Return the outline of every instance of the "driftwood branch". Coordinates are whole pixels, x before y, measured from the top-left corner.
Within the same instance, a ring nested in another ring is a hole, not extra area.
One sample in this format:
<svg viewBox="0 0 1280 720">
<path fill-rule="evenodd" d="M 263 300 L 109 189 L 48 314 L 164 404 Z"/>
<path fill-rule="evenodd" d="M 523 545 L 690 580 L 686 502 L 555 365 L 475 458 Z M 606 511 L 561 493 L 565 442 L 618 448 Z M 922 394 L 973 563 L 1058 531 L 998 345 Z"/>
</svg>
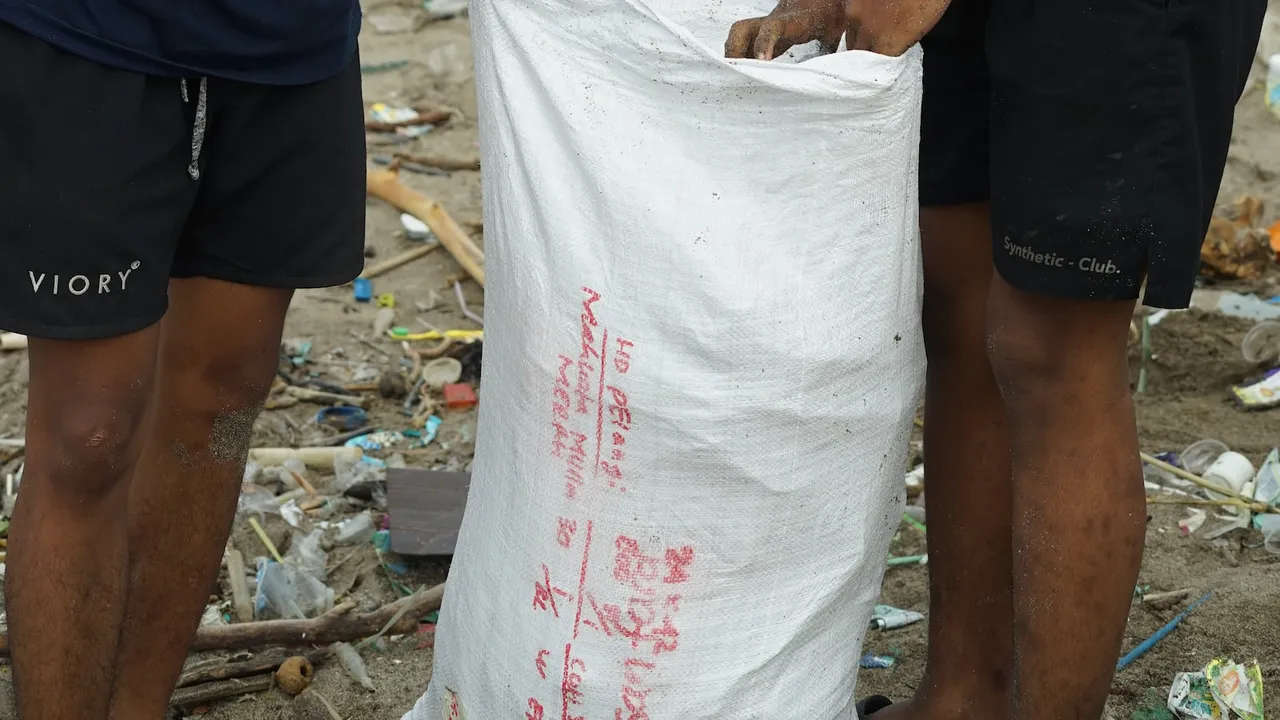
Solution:
<svg viewBox="0 0 1280 720">
<path fill-rule="evenodd" d="M 274 677 L 270 674 L 244 679 L 235 679 L 209 683 L 193 687 L 179 689 L 171 696 L 170 707 L 189 707 L 207 704 L 215 701 L 268 690 L 274 685 Z"/>
<path fill-rule="evenodd" d="M 265 673 L 274 673 L 288 658 L 301 654 L 314 666 L 319 664 L 331 655 L 331 651 L 327 647 L 304 653 L 285 651 L 275 651 L 263 654 L 246 661 L 228 663 L 218 659 L 192 667 L 181 675 L 176 685 L 178 689 L 212 682 L 249 677 Z"/>
<path fill-rule="evenodd" d="M 387 632 L 391 634 L 407 634 L 416 631 L 420 617 L 440 608 L 445 586 L 440 584 L 367 613 L 355 613 L 355 603 L 345 603 L 318 617 L 304 620 L 277 620 L 203 627 L 198 630 L 190 649 L 194 651 L 222 650 L 268 646 L 319 645 L 356 640 L 376 634 L 408 604 L 408 609 Z M 0 656 L 7 657 L 10 651 L 8 632 L 0 634 Z"/>
<path fill-rule="evenodd" d="M 442 584 L 367 613 L 357 614 L 353 604 L 345 603 L 316 618 L 304 620 L 279 620 L 206 627 L 198 631 L 191 649 L 197 651 L 255 647 L 271 645 L 295 645 L 306 644 L 325 645 L 335 642 L 356 640 L 376 633 L 406 605 L 411 607 L 388 632 L 392 634 L 404 634 L 416 631 L 420 617 L 440 608 L 444 588 Z"/>
<path fill-rule="evenodd" d="M 395 207 L 416 217 L 427 225 L 439 241 L 469 275 L 483 287 L 485 282 L 484 253 L 437 201 L 405 185 L 400 181 L 396 169 L 382 170 L 368 170 L 367 189 L 368 194 L 383 200 Z"/>
<path fill-rule="evenodd" d="M 480 163 L 479 159 L 458 159 L 433 156 L 423 156 L 398 153 L 393 157 L 406 161 L 447 171 L 480 171 Z"/>
<path fill-rule="evenodd" d="M 393 132 L 399 128 L 423 125 L 440 125 L 451 119 L 452 113 L 448 111 L 432 111 L 423 113 L 412 119 L 394 122 L 376 121 L 366 121 L 365 126 L 366 131 L 383 132 Z"/>
</svg>

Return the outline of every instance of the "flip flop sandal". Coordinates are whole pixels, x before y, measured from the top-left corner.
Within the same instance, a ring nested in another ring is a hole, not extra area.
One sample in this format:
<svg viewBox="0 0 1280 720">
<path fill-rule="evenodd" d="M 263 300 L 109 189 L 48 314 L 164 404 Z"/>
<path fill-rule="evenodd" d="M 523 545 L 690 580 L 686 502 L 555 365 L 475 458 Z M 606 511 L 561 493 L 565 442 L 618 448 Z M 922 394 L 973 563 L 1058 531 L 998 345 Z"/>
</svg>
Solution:
<svg viewBox="0 0 1280 720">
<path fill-rule="evenodd" d="M 864 720 L 875 713 L 893 704 L 888 698 L 878 695 L 867 697 L 856 705 L 856 712 L 859 720 Z"/>
</svg>

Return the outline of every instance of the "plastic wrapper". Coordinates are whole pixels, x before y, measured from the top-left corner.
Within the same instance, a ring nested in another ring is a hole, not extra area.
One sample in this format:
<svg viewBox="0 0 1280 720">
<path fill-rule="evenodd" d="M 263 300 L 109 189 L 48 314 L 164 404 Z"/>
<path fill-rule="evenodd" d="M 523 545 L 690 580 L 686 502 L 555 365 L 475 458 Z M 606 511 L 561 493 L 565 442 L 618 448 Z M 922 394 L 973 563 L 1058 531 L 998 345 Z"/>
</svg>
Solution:
<svg viewBox="0 0 1280 720">
<path fill-rule="evenodd" d="M 259 562 L 257 576 L 257 590 L 254 601 L 256 617 L 261 620 L 274 619 L 303 619 L 317 616 L 331 609 L 334 603 L 334 591 L 319 580 L 293 566 L 263 559 Z"/>
<path fill-rule="evenodd" d="M 1167 706 L 1177 717 L 1186 720 L 1263 720 L 1263 685 L 1260 669 L 1257 663 L 1247 666 L 1228 660 L 1215 659 L 1209 662 L 1201 672 L 1179 673 L 1175 678 L 1170 690 Z"/>
<path fill-rule="evenodd" d="M 339 491 L 343 492 L 357 485 L 365 483 L 385 482 L 386 470 L 382 463 L 374 463 L 364 458 L 352 459 L 340 457 L 335 460 L 334 466 L 336 483 Z"/>
<path fill-rule="evenodd" d="M 368 543 L 372 539 L 375 529 L 371 514 L 367 511 L 338 523 L 336 539 L 337 543 L 345 545 L 352 545 Z"/>
<path fill-rule="evenodd" d="M 376 690 L 361 656 L 352 646 L 344 642 L 337 642 L 332 645 L 332 649 L 353 681 L 370 691 Z"/>
<path fill-rule="evenodd" d="M 324 534 L 322 530 L 317 529 L 306 535 L 295 533 L 287 553 L 284 558 L 286 563 L 321 580 L 325 579 L 328 556 L 321 546 Z"/>
<path fill-rule="evenodd" d="M 889 630 L 908 626 L 924 619 L 924 614 L 914 611 L 901 609 L 891 606 L 877 604 L 875 608 L 870 625 L 880 630 Z"/>
</svg>

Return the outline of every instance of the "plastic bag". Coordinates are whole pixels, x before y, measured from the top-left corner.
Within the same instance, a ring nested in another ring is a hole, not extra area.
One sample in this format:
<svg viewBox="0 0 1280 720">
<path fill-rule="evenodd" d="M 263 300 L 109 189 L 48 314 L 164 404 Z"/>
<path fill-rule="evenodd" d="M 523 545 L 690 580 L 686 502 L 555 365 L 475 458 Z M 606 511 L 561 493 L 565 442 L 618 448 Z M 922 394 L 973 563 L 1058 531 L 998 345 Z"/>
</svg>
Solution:
<svg viewBox="0 0 1280 720">
<path fill-rule="evenodd" d="M 897 58 L 848 51 L 798 62 L 725 61 L 722 48 L 733 21 L 770 13 L 776 0 L 473 0 L 471 7 L 482 152 L 487 261 L 485 369 L 474 472 L 438 627 L 432 684 L 408 719 L 604 718 L 845 720 L 854 717 L 855 682 L 892 535 L 903 513 L 903 470 L 922 377 L 917 187 L 921 54 L 917 48 Z"/>
<path fill-rule="evenodd" d="M 326 567 L 328 556 L 321 546 L 324 534 L 323 530 L 317 529 L 306 535 L 294 533 L 289 549 L 285 556 L 285 562 L 322 581 L 327 575 Z"/>
<path fill-rule="evenodd" d="M 261 559 L 258 566 L 257 579 L 257 590 L 255 596 L 255 615 L 259 620 L 274 619 L 303 619 L 317 616 L 333 608 L 334 600 L 334 591 L 316 578 L 290 565 Z"/>
</svg>

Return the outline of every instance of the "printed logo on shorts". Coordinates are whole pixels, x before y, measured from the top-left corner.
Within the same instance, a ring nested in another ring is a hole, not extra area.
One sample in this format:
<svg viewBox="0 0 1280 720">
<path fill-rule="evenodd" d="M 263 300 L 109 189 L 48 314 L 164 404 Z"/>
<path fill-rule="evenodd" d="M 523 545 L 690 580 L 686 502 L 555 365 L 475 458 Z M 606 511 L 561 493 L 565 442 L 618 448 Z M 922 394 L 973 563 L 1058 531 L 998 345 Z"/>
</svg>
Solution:
<svg viewBox="0 0 1280 720">
<path fill-rule="evenodd" d="M 1118 274 L 1122 271 L 1110 260 L 1102 260 L 1090 257 L 1071 259 L 1052 252 L 1038 252 L 1029 247 L 1014 243 L 1006 236 L 1003 240 L 1003 247 L 1008 254 L 1019 259 L 1048 267 L 1070 269 L 1077 269 L 1083 271 L 1107 275 Z"/>
<path fill-rule="evenodd" d="M 102 295 L 127 290 L 130 274 L 141 266 L 139 261 L 134 261 L 127 269 L 111 273 L 89 274 L 79 274 L 68 276 L 28 271 L 32 289 L 35 294 L 69 295 L 79 296 L 90 294 Z"/>
</svg>

